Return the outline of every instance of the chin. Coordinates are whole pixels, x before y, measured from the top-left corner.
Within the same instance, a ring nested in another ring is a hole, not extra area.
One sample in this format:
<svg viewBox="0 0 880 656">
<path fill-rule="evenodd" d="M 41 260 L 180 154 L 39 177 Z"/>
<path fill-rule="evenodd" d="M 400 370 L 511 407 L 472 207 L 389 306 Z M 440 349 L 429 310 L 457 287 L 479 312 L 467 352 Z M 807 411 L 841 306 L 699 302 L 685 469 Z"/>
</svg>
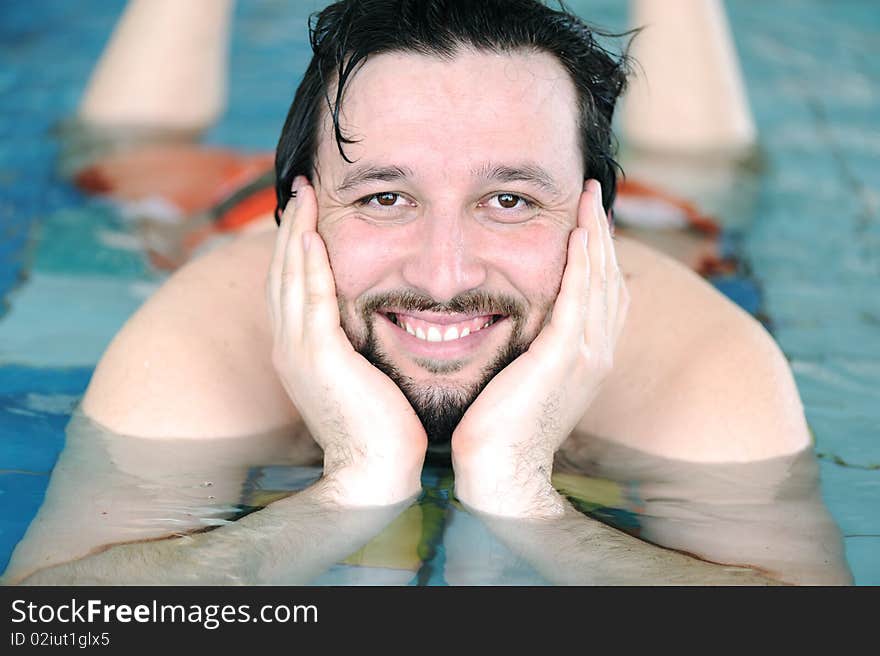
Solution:
<svg viewBox="0 0 880 656">
<path fill-rule="evenodd" d="M 431 451 L 448 453 L 448 447 L 455 429 L 470 406 L 494 377 L 528 348 L 528 344 L 512 341 L 502 348 L 482 366 L 460 361 L 429 360 L 414 363 L 425 375 L 412 376 L 404 372 L 414 364 L 398 365 L 386 353 L 375 339 L 368 339 L 355 346 L 359 353 L 386 375 L 399 387 L 417 414 L 426 432 Z"/>
<path fill-rule="evenodd" d="M 442 304 L 410 292 L 376 294 L 361 300 L 353 317 L 346 312 L 346 303 L 340 301 L 341 326 L 355 349 L 399 387 L 421 421 L 433 450 L 448 448 L 455 429 L 468 409 L 492 378 L 526 350 L 538 332 L 524 339 L 527 310 L 525 304 L 506 296 L 476 291 L 468 292 Z M 458 329 L 449 340 L 444 330 L 431 330 L 435 327 L 447 329 L 469 327 L 467 334 Z"/>
</svg>

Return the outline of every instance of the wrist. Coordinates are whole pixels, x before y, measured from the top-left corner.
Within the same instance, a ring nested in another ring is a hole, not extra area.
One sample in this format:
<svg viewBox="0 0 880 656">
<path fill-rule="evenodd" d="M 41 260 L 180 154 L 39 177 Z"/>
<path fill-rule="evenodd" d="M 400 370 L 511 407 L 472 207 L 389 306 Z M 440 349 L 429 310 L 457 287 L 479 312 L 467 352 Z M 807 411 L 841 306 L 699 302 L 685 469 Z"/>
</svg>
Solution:
<svg viewBox="0 0 880 656">
<path fill-rule="evenodd" d="M 326 468 L 320 483 L 323 487 L 325 499 L 337 505 L 347 507 L 384 506 L 394 505 L 416 497 L 421 491 L 421 467 L 394 468 L 390 470 L 384 466 L 370 466 L 370 463 L 362 463 Z"/>
<path fill-rule="evenodd" d="M 512 519 L 544 519 L 557 518 L 563 515 L 567 506 L 566 500 L 548 483 L 542 481 L 500 480 L 496 478 L 488 478 L 481 481 L 460 477 L 456 472 L 455 485 L 455 496 L 467 510 L 476 513 Z"/>
<path fill-rule="evenodd" d="M 323 480 L 328 490 L 328 499 L 349 507 L 354 506 L 392 505 L 418 495 L 421 490 L 421 476 L 425 455 L 425 446 L 416 439 L 407 439 L 403 435 L 383 440 L 372 439 L 359 442 L 348 439 L 339 439 L 324 443 Z"/>
<path fill-rule="evenodd" d="M 551 479 L 553 460 L 552 452 L 546 455 L 541 448 L 518 449 L 505 446 L 501 447 L 484 442 L 477 443 L 453 438 L 452 461 L 455 474 L 455 497 L 469 509 L 492 515 L 516 518 L 540 518 L 557 517 L 563 514 L 566 506 L 565 500 L 552 486 Z"/>
</svg>

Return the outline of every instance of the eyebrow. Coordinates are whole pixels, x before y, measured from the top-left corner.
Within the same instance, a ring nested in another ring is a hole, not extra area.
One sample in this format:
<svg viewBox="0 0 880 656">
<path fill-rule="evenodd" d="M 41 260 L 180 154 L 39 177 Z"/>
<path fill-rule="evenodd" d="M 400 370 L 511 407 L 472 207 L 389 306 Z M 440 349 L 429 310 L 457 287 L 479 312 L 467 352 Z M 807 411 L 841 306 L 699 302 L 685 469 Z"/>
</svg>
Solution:
<svg viewBox="0 0 880 656">
<path fill-rule="evenodd" d="M 473 170 L 473 176 L 489 180 L 504 182 L 525 182 L 533 184 L 555 195 L 560 195 L 560 191 L 551 174 L 539 165 L 532 163 L 525 163 L 512 166 L 508 165 L 496 165 L 492 163 L 486 163 Z"/>
<path fill-rule="evenodd" d="M 472 170 L 472 176 L 489 181 L 510 182 L 525 182 L 533 184 L 555 195 L 561 194 L 550 173 L 540 166 L 533 163 L 526 163 L 515 165 L 498 165 L 491 163 L 485 163 Z M 413 177 L 412 171 L 406 167 L 396 166 L 379 166 L 367 164 L 352 167 L 345 175 L 335 190 L 338 194 L 358 187 L 369 182 L 392 182 Z"/>
<path fill-rule="evenodd" d="M 383 167 L 371 165 L 363 165 L 359 166 L 355 166 L 346 173 L 341 182 L 336 188 L 337 194 L 355 188 L 368 182 L 380 181 L 385 182 L 390 182 L 412 177 L 412 171 L 404 167 L 394 166 Z"/>
</svg>

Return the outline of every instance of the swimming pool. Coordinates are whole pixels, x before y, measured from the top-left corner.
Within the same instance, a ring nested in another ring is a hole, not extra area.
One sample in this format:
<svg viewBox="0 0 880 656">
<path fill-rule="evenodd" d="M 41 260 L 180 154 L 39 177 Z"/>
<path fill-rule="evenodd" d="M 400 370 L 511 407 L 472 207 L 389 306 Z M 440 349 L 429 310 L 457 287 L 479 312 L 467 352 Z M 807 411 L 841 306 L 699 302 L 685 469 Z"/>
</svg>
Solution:
<svg viewBox="0 0 880 656">
<path fill-rule="evenodd" d="M 826 503 L 843 532 L 848 559 L 857 584 L 880 584 L 880 451 L 875 439 L 880 423 L 876 392 L 880 378 L 880 300 L 873 286 L 880 273 L 880 174 L 875 165 L 880 153 L 878 52 L 880 15 L 870 2 L 844 1 L 830 6 L 817 1 L 763 5 L 730 1 L 728 5 L 766 158 L 747 228 L 726 235 L 760 290 L 760 308 L 792 365 L 816 440 Z M 4 564 L 41 503 L 50 472 L 64 443 L 64 428 L 108 340 L 163 278 L 146 264 L 123 219 L 109 207 L 62 184 L 52 172 L 57 146 L 46 134 L 53 123 L 74 110 L 82 84 L 124 3 L 89 0 L 73 5 L 60 0 L 48 2 L 38 18 L 24 2 L 8 3 L 0 20 L 4 66 L 0 74 L 3 139 L 0 148 L 0 299 L 0 488 L 4 511 L 0 520 L 0 560 Z M 280 124 L 309 51 L 302 25 L 313 4 L 264 1 L 240 3 L 233 38 L 229 112 L 208 135 L 207 142 L 257 150 L 273 148 Z M 456 516 L 458 543 L 445 544 L 423 534 L 414 548 L 421 562 L 402 582 L 436 584 L 449 582 L 447 557 L 475 528 L 463 513 Z M 621 2 L 591 0 L 570 3 L 588 19 L 617 30 L 625 25 Z M 439 472 L 426 473 L 429 492 L 420 513 L 451 513 L 447 482 Z M 271 470 L 261 472 L 254 489 L 272 490 L 301 485 L 315 472 Z M 499 570 L 467 575 L 509 582 L 532 582 L 533 574 L 498 556 Z M 744 302 L 733 280 L 718 280 L 718 286 Z M 620 512 L 609 519 L 625 528 L 632 517 Z"/>
</svg>

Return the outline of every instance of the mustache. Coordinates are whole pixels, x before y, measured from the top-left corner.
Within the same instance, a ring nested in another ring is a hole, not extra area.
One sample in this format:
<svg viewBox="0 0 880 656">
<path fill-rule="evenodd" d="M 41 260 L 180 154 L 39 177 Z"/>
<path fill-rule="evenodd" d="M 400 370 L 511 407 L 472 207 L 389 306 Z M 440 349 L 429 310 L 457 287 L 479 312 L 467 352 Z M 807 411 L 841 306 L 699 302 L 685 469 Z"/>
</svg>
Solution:
<svg viewBox="0 0 880 656">
<path fill-rule="evenodd" d="M 373 314 L 384 309 L 392 309 L 400 311 L 427 312 L 454 314 L 503 315 L 509 317 L 518 322 L 524 319 L 527 311 L 524 303 L 510 295 L 490 293 L 484 290 L 473 290 L 462 293 L 445 302 L 438 301 L 425 294 L 412 290 L 397 290 L 386 292 L 378 292 L 365 297 L 359 304 L 359 313 L 367 324 L 371 322 Z"/>
</svg>

